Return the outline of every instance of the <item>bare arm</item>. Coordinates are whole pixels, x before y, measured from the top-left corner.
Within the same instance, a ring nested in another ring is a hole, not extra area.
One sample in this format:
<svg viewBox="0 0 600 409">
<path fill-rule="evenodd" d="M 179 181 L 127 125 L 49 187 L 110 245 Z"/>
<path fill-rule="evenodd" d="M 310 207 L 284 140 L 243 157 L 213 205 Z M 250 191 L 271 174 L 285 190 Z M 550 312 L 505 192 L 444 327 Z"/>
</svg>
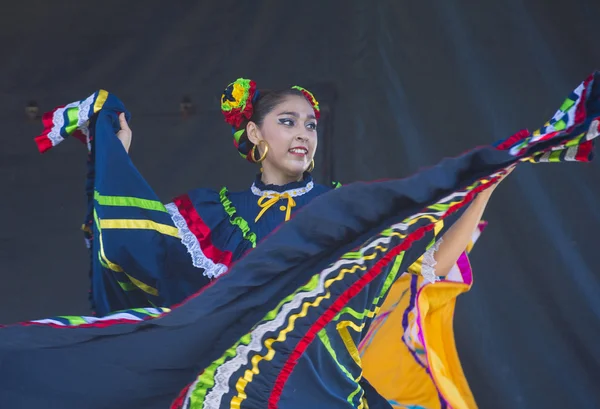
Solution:
<svg viewBox="0 0 600 409">
<path fill-rule="evenodd" d="M 463 214 L 448 230 L 442 237 L 439 247 L 434 256 L 436 262 L 435 267 L 435 272 L 437 276 L 447 276 L 459 257 L 465 250 L 472 238 L 472 235 L 481 219 L 488 202 L 494 190 L 498 184 L 480 193 L 476 197 Z"/>
</svg>

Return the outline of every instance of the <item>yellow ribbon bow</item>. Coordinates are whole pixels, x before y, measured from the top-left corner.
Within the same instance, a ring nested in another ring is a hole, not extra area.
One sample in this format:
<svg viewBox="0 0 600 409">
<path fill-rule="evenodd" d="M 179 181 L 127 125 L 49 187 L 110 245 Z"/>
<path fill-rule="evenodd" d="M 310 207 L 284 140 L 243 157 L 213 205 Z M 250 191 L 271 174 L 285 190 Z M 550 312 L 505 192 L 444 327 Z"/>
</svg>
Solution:
<svg viewBox="0 0 600 409">
<path fill-rule="evenodd" d="M 296 206 L 296 203 L 292 196 L 290 196 L 287 192 L 282 194 L 278 193 L 266 193 L 260 197 L 257 203 L 261 210 L 255 219 L 255 222 L 259 222 L 258 221 L 266 211 L 280 200 L 283 199 L 287 199 L 287 206 L 281 206 L 279 210 L 286 211 L 285 221 L 289 220 L 291 216 L 291 212 L 292 208 Z"/>
</svg>

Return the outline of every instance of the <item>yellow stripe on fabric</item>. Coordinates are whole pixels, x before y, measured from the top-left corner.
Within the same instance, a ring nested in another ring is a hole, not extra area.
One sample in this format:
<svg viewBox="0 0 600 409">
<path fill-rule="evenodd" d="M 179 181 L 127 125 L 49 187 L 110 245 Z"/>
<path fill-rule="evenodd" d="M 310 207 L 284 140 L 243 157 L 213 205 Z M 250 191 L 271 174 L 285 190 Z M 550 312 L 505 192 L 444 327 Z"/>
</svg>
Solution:
<svg viewBox="0 0 600 409">
<path fill-rule="evenodd" d="M 264 356 L 255 355 L 251 360 L 252 364 L 252 368 L 245 371 L 243 377 L 239 378 L 236 384 L 237 396 L 233 397 L 230 403 L 231 409 L 240 409 L 242 403 L 247 397 L 245 390 L 246 386 L 253 380 L 253 376 L 259 374 L 258 364 L 263 360 L 271 361 L 275 355 L 275 351 L 272 347 L 272 343 L 284 341 L 288 333 L 293 330 L 296 319 L 306 316 L 309 307 L 315 307 L 319 305 L 323 299 L 328 299 L 331 293 L 327 292 L 324 296 L 317 297 L 313 302 L 307 303 L 303 303 L 301 312 L 290 316 L 288 326 L 278 334 L 277 339 L 271 338 L 267 339 L 264 344 L 268 352 Z M 327 289 L 333 281 L 341 280 L 347 271 L 354 272 L 357 268 L 365 271 L 365 267 L 355 265 L 350 269 L 342 269 L 337 277 L 326 281 L 325 286 Z M 434 223 L 439 221 L 438 217 L 428 214 L 421 214 L 405 224 L 412 225 L 423 218 Z M 353 345 L 355 352 L 353 358 L 360 367 L 360 356 L 356 347 L 353 341 L 350 337 L 351 344 L 347 345 L 350 351 Z M 355 258 L 363 252 L 350 252 L 341 257 Z M 390 236 L 397 236 L 401 238 L 407 237 L 407 235 L 399 232 L 393 232 Z M 488 180 L 474 182 L 468 189 L 484 183 Z M 346 325 L 337 331 L 346 332 L 348 337 L 350 336 L 348 330 Z M 371 255 L 361 257 L 365 259 L 372 259 L 376 257 L 376 251 Z M 460 203 L 464 201 L 464 196 L 460 199 L 451 203 Z M 359 327 L 349 321 L 355 328 L 362 328 L 364 324 Z"/>
<path fill-rule="evenodd" d="M 100 233 L 99 235 L 100 253 L 102 259 L 108 268 L 113 271 L 118 272 L 123 272 L 123 270 L 119 265 L 114 263 L 109 260 L 108 259 L 105 254 L 103 245 L 103 241 Z"/>
<path fill-rule="evenodd" d="M 347 327 L 350 327 L 356 331 L 361 332 L 364 327 L 364 323 L 360 326 L 356 326 L 353 322 L 349 321 L 343 321 L 337 324 L 336 328 L 348 352 L 356 364 L 360 368 L 361 372 L 358 378 L 359 381 L 362 377 L 362 363 L 360 355 L 355 343 L 350 334 Z M 360 403 L 357 409 L 363 408 L 366 402 L 364 398 L 364 391 L 360 388 L 362 395 L 360 399 Z M 355 393 L 350 397 L 354 398 Z"/>
<path fill-rule="evenodd" d="M 133 197 L 119 196 L 107 196 L 100 194 L 97 190 L 94 193 L 94 198 L 100 205 L 107 206 L 133 207 L 145 209 L 158 211 L 168 213 L 165 207 L 162 203 L 158 201 Z"/>
<path fill-rule="evenodd" d="M 428 214 L 423 214 L 419 216 L 412 219 L 406 223 L 409 227 L 410 226 L 416 223 L 422 219 L 426 219 L 432 222 L 436 222 L 438 220 L 436 216 Z"/>
<path fill-rule="evenodd" d="M 340 336 L 350 355 L 358 367 L 362 369 L 362 364 L 359 352 L 349 332 L 348 326 L 357 332 L 361 332 L 364 327 L 364 323 L 360 326 L 355 326 L 357 325 L 350 321 L 342 321 L 337 324 L 336 328 Z"/>
<path fill-rule="evenodd" d="M 100 250 L 98 253 L 98 257 L 99 261 L 103 267 L 109 269 L 109 268 L 108 264 L 104 261 L 101 255 L 101 254 Z"/>
<path fill-rule="evenodd" d="M 144 219 L 104 219 L 100 221 L 100 229 L 129 229 L 152 230 L 159 232 L 159 233 L 174 237 L 179 238 L 179 230 L 175 227 Z"/>
<path fill-rule="evenodd" d="M 318 297 L 314 301 L 303 303 L 301 311 L 289 317 L 287 327 L 279 332 L 277 338 L 270 338 L 265 341 L 264 344 L 268 352 L 264 356 L 256 355 L 251 359 L 252 364 L 252 368 L 245 371 L 243 377 L 239 378 L 236 384 L 236 389 L 239 394 L 231 399 L 231 409 L 239 409 L 242 402 L 248 397 L 245 393 L 245 389 L 248 383 L 252 382 L 254 376 L 260 373 L 258 366 L 259 362 L 263 360 L 267 361 L 271 361 L 275 355 L 275 351 L 272 347 L 272 343 L 285 341 L 288 335 L 294 328 L 295 321 L 299 318 L 306 317 L 309 307 L 317 307 L 325 299 L 329 299 L 331 294 L 328 290 L 326 294 Z M 324 286 L 327 290 L 333 282 L 342 280 L 347 273 L 351 274 L 358 270 L 365 271 L 366 267 L 359 265 L 355 265 L 349 269 L 341 269 L 338 276 L 325 281 Z"/>
<path fill-rule="evenodd" d="M 241 338 L 234 344 L 218 359 L 213 362 L 197 379 L 197 384 L 191 394 L 191 407 L 195 408 L 199 408 L 203 407 L 207 391 L 215 386 L 215 372 L 224 362 L 228 358 L 235 357 L 237 348 L 241 345 L 249 345 L 252 338 L 250 332 Z M 319 280 L 319 275 L 313 275 L 307 284 L 299 288 L 293 293 L 280 301 L 277 307 L 267 313 L 262 321 L 273 321 L 283 306 L 293 299 L 297 293 L 305 291 L 312 291 L 317 287 Z"/>
<path fill-rule="evenodd" d="M 348 314 L 351 316 L 356 319 L 363 320 L 366 318 L 372 318 L 378 313 L 378 309 L 377 308 L 372 311 L 370 310 L 365 310 L 364 312 L 360 313 L 352 308 L 350 307 L 344 307 L 336 316 L 333 321 L 337 321 L 344 314 Z"/>
<path fill-rule="evenodd" d="M 135 286 L 139 288 L 143 291 L 151 295 L 158 296 L 158 290 L 155 288 L 144 283 L 130 275 L 126 273 L 125 273 L 127 276 Z"/>
<path fill-rule="evenodd" d="M 338 321 L 346 312 L 354 318 L 364 320 L 365 318 L 372 318 L 379 314 L 382 306 L 378 304 L 396 280 L 405 254 L 405 251 L 396 256 L 392 268 L 386 278 L 379 294 L 374 300 L 372 304 L 374 310 L 365 310 L 362 314 L 349 307 L 346 307 L 337 314 L 333 321 Z"/>
<path fill-rule="evenodd" d="M 110 261 L 106 256 L 104 249 L 102 237 L 102 231 L 101 227 L 103 220 L 99 220 L 96 212 L 94 208 L 94 220 L 99 231 L 98 237 L 100 248 L 100 254 L 102 259 L 107 267 L 111 270 L 117 272 L 126 274 L 133 284 L 139 288 L 143 291 L 154 296 L 158 296 L 158 290 L 153 287 L 146 284 L 136 279 L 123 271 L 122 267 Z"/>
<path fill-rule="evenodd" d="M 94 114 L 100 111 L 102 108 L 108 97 L 108 92 L 104 90 L 100 89 L 102 90 L 99 90 L 98 95 L 94 104 Z"/>
<path fill-rule="evenodd" d="M 392 267 L 385 280 L 379 295 L 374 299 L 372 305 L 376 307 L 372 310 L 365 310 L 362 314 L 350 307 L 344 307 L 336 316 L 332 321 L 337 321 L 346 313 L 357 319 L 363 320 L 366 318 L 372 318 L 379 313 L 380 309 L 379 302 L 394 282 L 397 276 L 403 260 L 405 252 L 401 252 L 398 256 L 395 257 Z"/>
<path fill-rule="evenodd" d="M 358 383 L 362 377 L 362 371 L 358 378 L 355 379 L 345 366 L 340 363 L 337 357 L 337 355 L 331 344 L 330 340 L 325 329 L 323 329 L 318 332 L 318 336 L 325 348 L 329 353 L 332 358 L 337 365 L 348 378 L 353 381 L 357 383 L 357 387 L 347 398 L 347 402 L 352 405 L 353 400 L 354 396 L 361 391 L 362 387 Z"/>
<path fill-rule="evenodd" d="M 522 158 L 518 161 L 523 162 L 536 163 L 536 161 L 534 157 L 530 156 L 528 157 Z"/>
<path fill-rule="evenodd" d="M 364 322 L 360 325 L 358 325 L 352 321 L 348 320 L 346 320 L 338 323 L 336 327 L 338 330 L 349 327 L 353 329 L 353 330 L 357 332 L 361 332 L 364 328 L 365 324 Z M 368 315 L 370 315 L 368 313 L 374 313 L 370 311 L 367 311 L 367 316 Z"/>
</svg>

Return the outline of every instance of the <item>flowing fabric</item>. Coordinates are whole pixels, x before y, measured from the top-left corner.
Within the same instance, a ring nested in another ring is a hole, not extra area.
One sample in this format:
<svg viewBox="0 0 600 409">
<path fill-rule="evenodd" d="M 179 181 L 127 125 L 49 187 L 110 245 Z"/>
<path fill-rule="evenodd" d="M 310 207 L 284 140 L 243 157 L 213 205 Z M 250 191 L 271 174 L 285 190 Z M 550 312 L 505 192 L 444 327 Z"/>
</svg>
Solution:
<svg viewBox="0 0 600 409">
<path fill-rule="evenodd" d="M 581 84 L 544 127 L 533 133 L 523 131 L 494 146 L 481 147 L 402 180 L 350 184 L 317 197 L 200 292 L 169 311 L 149 307 L 101 318 L 32 322 L 0 329 L 0 369 L 9 375 L 0 385 L 0 406 L 26 408 L 169 408 L 297 408 L 316 407 L 339 408 L 391 408 L 395 397 L 365 378 L 359 351 L 382 308 L 399 299 L 393 285 L 452 224 L 453 215 L 470 202 L 477 193 L 493 185 L 511 167 L 523 162 L 590 161 L 594 142 L 599 133 L 600 95 L 597 72 Z M 80 127 L 84 139 L 92 146 L 93 184 L 89 190 L 104 196 L 131 197 L 148 206 L 99 206 L 96 200 L 90 206 L 93 260 L 114 273 L 136 275 L 154 285 L 159 298 L 161 285 L 179 285 L 160 281 L 182 265 L 168 255 L 170 246 L 180 246 L 180 238 L 166 234 L 173 220 L 152 206 L 159 200 L 132 165 L 114 134 L 118 128 L 117 114 L 126 110 L 116 98 L 101 90 L 88 99 L 87 109 L 63 114 L 62 126 L 37 140 L 49 148 Z M 421 328 L 411 329 L 418 336 L 413 346 L 430 339 L 434 348 L 424 352 L 440 398 L 438 407 L 468 408 L 474 403 L 459 396 L 463 388 L 446 369 L 453 359 L 439 335 L 428 331 L 438 325 L 458 291 L 443 281 L 422 287 L 416 300 Z M 121 228 L 134 227 L 135 238 L 115 234 L 104 244 L 105 230 L 115 226 L 107 222 L 116 208 L 132 213 L 131 220 L 139 220 Z M 77 126 L 64 130 L 65 119 L 75 117 Z"/>
<path fill-rule="evenodd" d="M 416 275 L 402 275 L 392 286 L 379 312 L 359 347 L 364 375 L 395 409 L 410 407 L 421 408 L 441 408 L 451 402 L 453 408 L 475 408 L 476 404 L 462 369 L 454 341 L 452 320 L 457 296 L 469 290 L 473 282 L 473 276 L 467 253 L 463 253 L 446 277 L 436 283 L 431 283 Z M 471 250 L 488 223 L 482 221 L 473 234 L 467 252 Z"/>
</svg>

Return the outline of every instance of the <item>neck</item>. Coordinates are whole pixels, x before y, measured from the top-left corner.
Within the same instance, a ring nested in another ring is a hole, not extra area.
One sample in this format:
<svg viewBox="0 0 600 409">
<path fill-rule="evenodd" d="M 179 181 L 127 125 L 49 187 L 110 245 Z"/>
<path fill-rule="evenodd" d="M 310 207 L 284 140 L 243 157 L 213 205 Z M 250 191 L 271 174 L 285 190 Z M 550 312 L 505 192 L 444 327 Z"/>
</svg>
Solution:
<svg viewBox="0 0 600 409">
<path fill-rule="evenodd" d="M 271 185 L 282 186 L 293 182 L 297 182 L 303 180 L 303 174 L 295 175 L 287 175 L 280 172 L 276 172 L 270 171 L 265 168 L 261 176 L 261 181 L 266 185 Z"/>
</svg>

